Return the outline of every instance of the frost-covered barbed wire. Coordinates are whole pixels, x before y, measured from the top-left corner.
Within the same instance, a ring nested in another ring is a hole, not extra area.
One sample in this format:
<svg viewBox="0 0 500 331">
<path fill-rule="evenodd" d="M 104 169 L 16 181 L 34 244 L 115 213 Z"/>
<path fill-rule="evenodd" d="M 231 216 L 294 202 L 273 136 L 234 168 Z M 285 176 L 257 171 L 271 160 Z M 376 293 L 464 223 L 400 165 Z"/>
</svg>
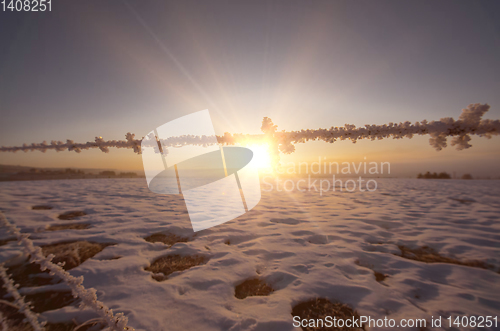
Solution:
<svg viewBox="0 0 500 331">
<path fill-rule="evenodd" d="M 264 117 L 261 128 L 264 134 L 236 134 L 226 133 L 222 136 L 216 136 L 218 143 L 222 145 L 249 144 L 255 144 L 268 143 L 274 158 L 279 158 L 279 152 L 287 154 L 295 151 L 295 144 L 318 140 L 333 143 L 338 140 L 351 140 L 354 144 L 357 140 L 364 139 L 378 140 L 391 137 L 395 139 L 411 138 L 415 135 L 430 135 L 430 144 L 438 151 L 447 146 L 447 137 L 453 137 L 450 144 L 460 150 L 470 148 L 471 134 L 489 138 L 500 133 L 500 120 L 481 119 L 482 117 L 491 107 L 487 104 L 476 103 L 464 108 L 457 121 L 450 117 L 442 118 L 438 121 L 405 122 L 380 125 L 366 125 L 362 128 L 347 123 L 342 127 L 333 127 L 326 129 L 291 131 L 278 131 L 276 126 L 269 117 Z M 48 150 L 62 151 L 67 150 L 79 153 L 83 150 L 98 148 L 105 153 L 109 152 L 109 148 L 128 148 L 133 149 L 135 153 L 141 154 L 141 142 L 143 147 L 152 147 L 159 151 L 158 144 L 160 143 L 164 150 L 188 145 L 207 146 L 213 144 L 213 136 L 202 136 L 188 135 L 158 139 L 153 135 L 138 139 L 131 133 L 127 133 L 124 140 L 112 140 L 106 141 L 101 137 L 96 137 L 94 142 L 76 143 L 72 140 L 63 141 L 56 141 L 28 144 L 12 147 L 0 147 L 0 152 L 34 151 L 38 150 L 44 152 Z"/>
<path fill-rule="evenodd" d="M 9 329 L 7 322 L 7 321 L 6 317 L 1 313 L 3 312 L 0 312 L 0 324 L 2 327 L 2 331 L 8 331 Z"/>
<path fill-rule="evenodd" d="M 430 135 L 430 145 L 439 151 L 447 146 L 447 137 L 452 135 L 451 145 L 460 150 L 472 147 L 469 143 L 471 134 L 489 138 L 500 133 L 500 120 L 481 119 L 482 117 L 491 107 L 487 104 L 471 104 L 463 110 L 457 121 L 449 117 L 440 119 L 439 121 L 430 121 L 424 120 L 413 124 L 408 121 L 401 123 L 392 123 L 381 125 L 366 125 L 362 128 L 347 124 L 343 127 L 333 127 L 329 129 L 306 130 L 287 132 L 276 132 L 276 127 L 268 118 L 263 125 L 263 130 L 275 131 L 274 135 L 276 138 L 279 151 L 286 154 L 291 153 L 295 150 L 294 144 L 306 142 L 310 140 L 322 140 L 326 142 L 332 143 L 338 140 L 350 140 L 354 142 L 360 139 L 365 139 L 378 140 L 391 137 L 395 139 L 407 138 L 411 138 L 415 135 Z"/>
<path fill-rule="evenodd" d="M 126 140 L 112 140 L 106 141 L 101 137 L 96 137 L 94 142 L 76 143 L 72 140 L 67 140 L 66 143 L 59 141 L 53 141 L 49 144 L 45 141 L 41 143 L 23 144 L 23 146 L 7 147 L 4 146 L 0 147 L 0 152 L 37 151 L 45 152 L 48 150 L 63 151 L 67 150 L 79 153 L 85 150 L 93 149 L 97 148 L 108 154 L 110 148 L 125 148 L 132 149 L 139 154 L 141 153 L 141 142 L 143 147 L 149 147 L 158 148 L 158 143 L 167 148 L 177 148 L 187 145 L 208 146 L 212 145 L 214 136 L 204 136 L 186 135 L 157 140 L 154 136 L 148 136 L 141 139 L 135 139 L 135 134 L 127 133 Z M 239 143 L 260 143 L 265 135 L 233 134 L 225 133 L 224 136 L 215 136 L 218 143 L 226 145 L 233 145 Z"/>
<path fill-rule="evenodd" d="M 7 291 L 14 299 L 14 304 L 20 313 L 24 314 L 27 320 L 32 327 L 34 331 L 44 331 L 45 322 L 39 322 L 38 318 L 39 314 L 32 312 L 29 303 L 26 303 L 23 296 L 21 296 L 17 289 L 20 285 L 15 284 L 13 280 L 9 277 L 5 269 L 3 264 L 0 264 L 0 277 L 4 283 L 3 286 Z M 3 325 L 3 329 L 5 330 L 9 329 Z M 5 320 L 5 325 L 8 323 Z M 2 325 L 4 322 L 2 319 Z"/>
<path fill-rule="evenodd" d="M 30 256 L 30 262 L 39 264 L 42 271 L 48 269 L 51 275 L 59 276 L 71 289 L 74 297 L 78 297 L 82 300 L 81 305 L 92 309 L 105 321 L 108 326 L 105 330 L 108 331 L 125 331 L 123 330 L 133 331 L 134 329 L 128 326 L 128 318 L 122 313 L 114 314 L 112 309 L 110 309 L 102 302 L 97 299 L 96 290 L 92 288 L 87 289 L 82 285 L 83 281 L 83 276 L 77 277 L 73 276 L 62 268 L 63 263 L 55 264 L 51 261 L 55 255 L 51 254 L 46 257 L 43 253 L 40 247 L 35 246 L 29 238 L 29 234 L 22 234 L 17 227 L 8 221 L 4 214 L 0 211 L 0 224 L 7 228 L 9 232 L 17 238 L 18 244 L 22 245 L 25 254 Z"/>
</svg>

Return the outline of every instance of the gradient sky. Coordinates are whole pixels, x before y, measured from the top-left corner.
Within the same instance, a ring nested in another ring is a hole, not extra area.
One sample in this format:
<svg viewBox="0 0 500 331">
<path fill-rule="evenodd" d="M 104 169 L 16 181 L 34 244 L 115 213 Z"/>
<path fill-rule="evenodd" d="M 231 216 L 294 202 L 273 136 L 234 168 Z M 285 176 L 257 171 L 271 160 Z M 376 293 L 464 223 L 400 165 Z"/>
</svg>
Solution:
<svg viewBox="0 0 500 331">
<path fill-rule="evenodd" d="M 496 1 L 221 1 L 154 1 L 74 0 L 53 2 L 51 13 L 0 13 L 0 145 L 9 146 L 35 142 L 72 139 L 79 142 L 93 141 L 96 135 L 109 139 L 124 139 L 125 132 L 133 132 L 140 138 L 156 127 L 180 116 L 204 109 L 210 110 L 217 134 L 228 132 L 259 133 L 262 117 L 269 116 L 281 129 L 292 130 L 337 126 L 347 123 L 358 125 L 405 121 L 436 120 L 442 117 L 457 117 L 469 103 L 489 103 L 492 108 L 485 118 L 500 119 L 500 3 Z M 392 162 L 395 175 L 413 175 L 421 171 L 471 172 L 482 176 L 500 176 L 500 136 L 490 139 L 472 137 L 473 149 L 457 151 L 450 147 L 438 153 L 429 145 L 427 136 L 401 140 L 341 142 L 332 145 L 318 142 L 299 145 L 295 154 L 284 157 L 284 161 L 317 160 L 319 156 L 339 161 L 368 159 Z M 142 169 L 141 158 L 130 150 L 111 150 L 110 155 L 97 151 L 0 154 L 0 164 L 15 164 L 46 167 L 65 167 Z"/>
</svg>

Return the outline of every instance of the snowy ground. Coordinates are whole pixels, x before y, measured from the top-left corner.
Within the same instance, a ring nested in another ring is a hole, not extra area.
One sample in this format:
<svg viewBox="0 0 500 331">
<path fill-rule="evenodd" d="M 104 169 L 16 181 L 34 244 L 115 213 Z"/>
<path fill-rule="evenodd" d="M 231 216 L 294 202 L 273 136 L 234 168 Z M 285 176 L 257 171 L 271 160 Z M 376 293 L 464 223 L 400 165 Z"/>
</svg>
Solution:
<svg viewBox="0 0 500 331">
<path fill-rule="evenodd" d="M 500 186 L 498 181 L 480 181 L 379 179 L 377 192 L 329 192 L 321 196 L 316 192 L 264 192 L 260 204 L 247 214 L 222 225 L 193 234 L 182 198 L 175 196 L 161 196 L 149 192 L 144 179 L 24 181 L 0 183 L 0 208 L 10 221 L 31 235 L 37 245 L 73 240 L 115 243 L 71 271 L 73 275 L 84 275 L 84 287 L 97 289 L 98 298 L 115 311 L 125 313 L 131 326 L 139 330 L 157 331 L 170 330 L 293 330 L 291 310 L 295 304 L 316 297 L 323 297 L 349 304 L 362 315 L 400 319 L 466 315 L 500 316 L 500 274 L 494 271 L 445 263 L 429 264 L 402 258 L 398 245 L 413 247 L 428 245 L 443 255 L 461 260 L 480 260 L 491 264 L 500 271 Z M 170 275 L 166 281 L 156 282 L 144 268 L 157 258 L 169 254 L 206 256 L 209 263 Z M 277 291 L 268 296 L 237 299 L 234 295 L 235 284 L 259 275 Z M 76 317 L 81 323 L 90 317 L 71 305 L 60 309 L 43 313 L 43 317 L 55 322 Z M 148 243 L 142 238 L 161 231 L 191 238 L 189 242 L 176 244 L 168 249 L 163 243 Z M 91 228 L 80 230 L 44 231 L 49 225 L 71 223 L 92 223 Z M 18 246 L 12 242 L 0 248 L 0 260 L 15 259 L 20 253 Z M 83 210 L 88 214 L 73 221 L 61 221 L 56 217 L 64 211 Z M 389 276 L 383 282 L 376 282 L 373 270 Z M 53 205 L 52 210 L 31 210 L 32 205 Z M 61 289 L 59 284 L 45 286 L 36 290 Z M 5 229 L 0 229 L 0 239 L 6 238 Z M 33 290 L 22 288 L 21 294 Z"/>
</svg>

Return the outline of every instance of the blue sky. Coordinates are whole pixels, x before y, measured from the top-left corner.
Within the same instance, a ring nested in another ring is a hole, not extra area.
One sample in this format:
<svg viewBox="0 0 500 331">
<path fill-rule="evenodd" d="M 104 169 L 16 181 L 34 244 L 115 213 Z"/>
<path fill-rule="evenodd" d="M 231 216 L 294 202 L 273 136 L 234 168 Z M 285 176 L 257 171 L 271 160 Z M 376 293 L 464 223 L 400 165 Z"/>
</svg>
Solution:
<svg viewBox="0 0 500 331">
<path fill-rule="evenodd" d="M 461 109 L 474 102 L 489 103 L 492 107 L 486 118 L 500 119 L 500 3 L 493 1 L 254 1 L 245 2 L 223 1 L 87 1 L 55 2 L 51 13 L 0 13 L 0 99 L 1 123 L 0 146 L 55 140 L 89 141 L 100 135 L 107 139 L 122 139 L 127 131 L 143 136 L 155 127 L 183 115 L 209 108 L 218 135 L 226 131 L 258 133 L 262 117 L 269 116 L 282 129 L 292 130 L 335 126 L 439 119 L 448 116 L 458 118 Z M 489 140 L 473 138 L 471 151 L 456 152 L 450 148 L 438 154 L 427 144 L 427 137 L 410 140 L 330 145 L 314 143 L 300 146 L 296 154 L 313 160 L 318 156 L 360 158 L 367 153 L 402 163 L 409 148 L 427 170 L 442 162 L 444 169 L 460 161 L 472 164 L 482 157 L 484 170 L 494 175 L 500 156 L 500 137 Z M 130 151 L 113 151 L 107 156 L 98 152 L 60 153 L 56 152 L 1 155 L 1 163 L 47 166 L 67 166 L 140 168 L 140 159 Z"/>
</svg>

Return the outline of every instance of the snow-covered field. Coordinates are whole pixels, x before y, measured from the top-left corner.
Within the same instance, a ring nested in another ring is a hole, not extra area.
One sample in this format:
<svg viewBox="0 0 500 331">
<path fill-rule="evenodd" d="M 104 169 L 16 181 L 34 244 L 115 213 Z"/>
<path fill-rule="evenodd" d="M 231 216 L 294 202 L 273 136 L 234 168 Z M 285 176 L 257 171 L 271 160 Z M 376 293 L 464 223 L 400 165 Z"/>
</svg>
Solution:
<svg viewBox="0 0 500 331">
<path fill-rule="evenodd" d="M 125 313 L 131 326 L 138 330 L 293 330 L 291 310 L 295 304 L 313 298 L 322 297 L 348 304 L 362 315 L 378 318 L 386 316 L 396 319 L 443 317 L 465 315 L 500 316 L 500 181 L 421 180 L 411 179 L 379 179 L 376 192 L 284 192 L 263 192 L 261 202 L 250 212 L 232 221 L 197 233 L 193 231 L 181 196 L 160 196 L 149 191 L 144 179 L 103 179 L 99 180 L 70 180 L 0 183 L 0 208 L 9 220 L 25 232 L 30 233 L 35 244 L 40 245 L 72 240 L 115 243 L 69 272 L 74 276 L 84 275 L 84 287 L 97 289 L 98 298 L 115 311 Z M 145 270 L 156 258 L 172 254 L 205 256 L 209 262 L 171 275 L 164 281 L 158 282 Z M 444 256 L 461 260 L 481 260 L 494 266 L 496 271 L 445 263 L 430 264 L 402 258 L 398 244 L 413 248 L 428 245 Z M 261 277 L 276 290 L 268 296 L 253 296 L 241 300 L 235 297 L 235 286 L 252 277 Z M 92 316 L 72 305 L 42 313 L 41 317 L 54 322 L 75 319 L 82 323 Z M 143 238 L 156 232 L 171 233 L 190 239 L 167 248 L 166 244 L 146 242 Z M 0 247 L 0 261 L 20 261 L 21 250 L 14 241 Z M 90 222 L 91 228 L 78 230 L 44 231 L 49 225 Z M 58 214 L 75 210 L 85 211 L 88 215 L 67 221 L 57 219 Z M 64 286 L 57 284 L 34 288 L 22 288 L 19 292 L 61 290 Z M 32 205 L 52 205 L 52 210 L 31 210 Z M 374 271 L 387 275 L 385 280 L 376 282 Z M 0 229 L 0 239 L 7 237 L 5 229 Z"/>
</svg>

